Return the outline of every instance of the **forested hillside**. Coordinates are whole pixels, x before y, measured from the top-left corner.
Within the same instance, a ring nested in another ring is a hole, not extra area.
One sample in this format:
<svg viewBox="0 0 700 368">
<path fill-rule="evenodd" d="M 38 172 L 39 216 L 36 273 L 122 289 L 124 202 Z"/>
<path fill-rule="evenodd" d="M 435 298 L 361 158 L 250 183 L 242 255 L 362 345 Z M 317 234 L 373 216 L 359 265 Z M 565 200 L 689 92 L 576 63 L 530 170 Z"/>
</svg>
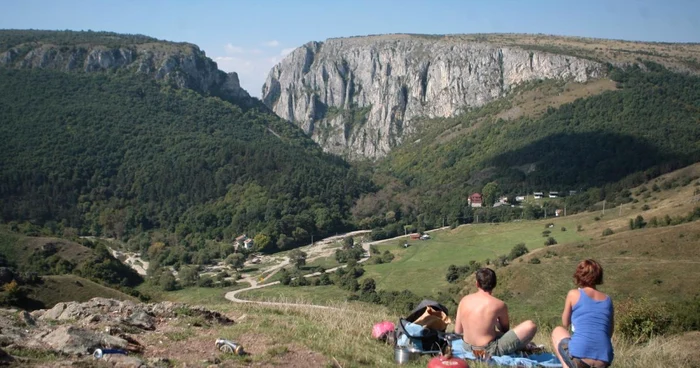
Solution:
<svg viewBox="0 0 700 368">
<path fill-rule="evenodd" d="M 571 209 L 584 209 L 589 205 L 603 199 L 625 201 L 619 197 L 622 188 L 629 188 L 661 173 L 700 160 L 700 77 L 673 73 L 656 64 L 647 63 L 639 67 L 610 71 L 610 77 L 618 83 L 618 89 L 549 109 L 541 116 L 525 116 L 509 121 L 498 117 L 499 113 L 511 107 L 507 98 L 452 118 L 427 121 L 424 126 L 428 127 L 410 139 L 381 162 L 374 177 L 383 186 L 379 192 L 365 196 L 352 211 L 364 227 L 388 226 L 394 232 L 402 232 L 401 224 L 418 224 L 422 227 L 473 221 L 473 213 L 466 206 L 466 197 L 472 192 L 485 190 L 485 184 L 492 183 L 491 189 L 502 195 L 530 194 L 534 191 L 578 191 L 579 195 L 567 199 Z M 489 216 L 498 221 L 523 215 L 508 209 L 489 211 Z"/>
<path fill-rule="evenodd" d="M 0 211 L 4 222 L 27 222 L 50 229 L 59 234 L 70 228 L 72 233 L 125 238 L 156 228 L 178 235 L 171 241 L 190 249 L 202 249 L 204 239 L 229 240 L 240 234 L 264 234 L 259 245 L 269 251 L 310 242 L 310 233 L 318 236 L 346 229 L 349 209 L 355 197 L 367 190 L 368 181 L 360 179 L 344 161 L 324 153 L 298 129 L 267 112 L 254 109 L 246 110 L 215 97 L 207 97 L 187 89 L 175 89 L 145 76 L 118 70 L 99 73 L 66 73 L 42 69 L 18 70 L 0 68 Z M 141 242 L 142 250 L 150 244 Z"/>
</svg>

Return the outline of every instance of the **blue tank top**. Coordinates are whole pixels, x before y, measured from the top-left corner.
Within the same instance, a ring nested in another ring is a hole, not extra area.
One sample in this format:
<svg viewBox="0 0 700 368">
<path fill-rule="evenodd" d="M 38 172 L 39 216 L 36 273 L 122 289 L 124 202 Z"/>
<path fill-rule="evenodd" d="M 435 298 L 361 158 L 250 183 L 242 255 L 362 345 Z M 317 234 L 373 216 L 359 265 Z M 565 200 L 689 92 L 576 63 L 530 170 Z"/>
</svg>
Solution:
<svg viewBox="0 0 700 368">
<path fill-rule="evenodd" d="M 581 289 L 579 289 L 580 295 L 579 299 L 572 309 L 572 323 L 574 328 L 574 332 L 569 343 L 569 351 L 572 357 L 594 359 L 610 363 L 612 362 L 614 356 L 610 333 L 612 325 L 613 309 L 612 300 L 608 297 L 601 301 L 596 301 L 591 298 Z"/>
</svg>

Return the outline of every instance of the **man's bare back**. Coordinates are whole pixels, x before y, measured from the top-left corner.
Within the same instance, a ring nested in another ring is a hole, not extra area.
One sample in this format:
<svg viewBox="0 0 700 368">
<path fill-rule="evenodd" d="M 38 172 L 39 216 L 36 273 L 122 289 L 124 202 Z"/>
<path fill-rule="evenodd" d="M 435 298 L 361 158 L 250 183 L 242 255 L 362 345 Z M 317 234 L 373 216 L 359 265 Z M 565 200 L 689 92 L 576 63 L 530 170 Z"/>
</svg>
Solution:
<svg viewBox="0 0 700 368">
<path fill-rule="evenodd" d="M 473 346 L 485 346 L 509 330 L 508 311 L 506 304 L 502 301 L 483 291 L 480 290 L 472 294 L 465 296 L 460 302 L 457 313 L 455 329 L 455 333 L 462 333 L 464 341 Z M 498 326 L 498 332 L 495 330 Z"/>
<path fill-rule="evenodd" d="M 482 268 L 476 271 L 477 291 L 462 298 L 458 307 L 455 323 L 455 333 L 463 334 L 464 346 L 473 351 L 478 347 L 492 355 L 500 355 L 509 354 L 527 345 L 535 335 L 537 328 L 533 322 L 528 320 L 510 330 L 508 311 L 506 304 L 491 294 L 497 283 L 496 273 L 492 270 L 487 268 Z"/>
</svg>

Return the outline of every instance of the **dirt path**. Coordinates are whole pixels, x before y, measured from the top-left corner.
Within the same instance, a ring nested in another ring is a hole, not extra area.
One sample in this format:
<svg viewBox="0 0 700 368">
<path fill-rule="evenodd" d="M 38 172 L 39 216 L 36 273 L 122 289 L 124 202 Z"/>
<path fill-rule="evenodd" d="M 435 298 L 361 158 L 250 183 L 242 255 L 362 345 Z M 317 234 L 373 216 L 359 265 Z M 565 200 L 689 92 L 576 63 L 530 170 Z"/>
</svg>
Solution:
<svg viewBox="0 0 700 368">
<path fill-rule="evenodd" d="M 230 291 L 225 294 L 226 299 L 236 303 L 249 303 L 263 305 L 290 307 L 301 307 L 340 310 L 339 308 L 321 305 L 272 302 L 248 300 L 238 298 L 237 295 L 244 292 L 279 284 L 279 281 L 262 284 L 255 283 L 251 283 L 251 287 Z M 370 246 L 380 243 L 408 237 L 408 235 L 398 236 L 393 238 L 363 243 L 362 246 L 365 254 L 357 263 L 362 263 L 368 260 L 370 256 Z M 323 239 L 318 243 L 330 244 L 334 241 L 349 236 L 370 232 L 369 231 L 358 231 Z M 325 271 L 327 273 L 333 272 L 340 268 L 346 267 L 346 265 L 342 265 L 337 267 L 332 268 Z M 426 231 L 426 233 L 447 229 L 449 226 Z M 305 275 L 302 277 L 311 277 L 321 275 L 320 271 L 312 274 Z M 277 268 L 276 272 L 284 266 Z M 315 244 L 311 247 L 317 246 Z"/>
</svg>

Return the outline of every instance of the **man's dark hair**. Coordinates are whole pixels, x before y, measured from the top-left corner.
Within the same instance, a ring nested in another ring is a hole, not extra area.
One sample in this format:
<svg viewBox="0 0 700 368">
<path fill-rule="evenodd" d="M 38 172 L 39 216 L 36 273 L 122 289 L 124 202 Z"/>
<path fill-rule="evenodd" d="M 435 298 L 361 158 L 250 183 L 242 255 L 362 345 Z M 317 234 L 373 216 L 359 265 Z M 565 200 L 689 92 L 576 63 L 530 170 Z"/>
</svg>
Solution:
<svg viewBox="0 0 700 368">
<path fill-rule="evenodd" d="M 489 268 L 480 268 L 476 273 L 476 278 L 478 287 L 485 291 L 489 292 L 493 290 L 496 286 L 497 280 L 495 272 Z"/>
</svg>

